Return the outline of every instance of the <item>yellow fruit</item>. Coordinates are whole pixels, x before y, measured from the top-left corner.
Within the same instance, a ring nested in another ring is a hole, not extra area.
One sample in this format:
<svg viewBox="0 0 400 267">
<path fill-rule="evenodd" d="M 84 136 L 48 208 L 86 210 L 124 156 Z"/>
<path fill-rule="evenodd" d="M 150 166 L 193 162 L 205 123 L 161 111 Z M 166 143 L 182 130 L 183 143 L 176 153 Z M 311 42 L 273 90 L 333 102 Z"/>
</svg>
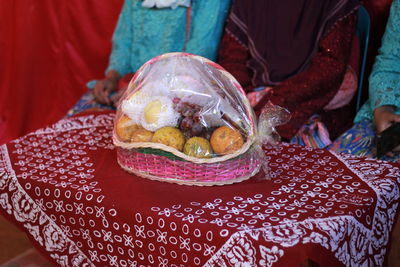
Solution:
<svg viewBox="0 0 400 267">
<path fill-rule="evenodd" d="M 133 123 L 131 119 L 127 116 L 126 115 L 122 115 L 118 120 L 116 124 L 116 131 L 117 135 L 121 141 L 125 142 L 129 142 L 132 136 L 133 132 L 139 128 L 139 126 Z"/>
<path fill-rule="evenodd" d="M 130 140 L 132 142 L 151 142 L 153 136 L 153 132 L 149 131 L 145 129 L 138 129 L 134 131 Z"/>
<path fill-rule="evenodd" d="M 158 121 L 160 113 L 161 113 L 162 109 L 162 104 L 160 100 L 154 100 L 146 105 L 144 109 L 144 118 L 148 124 L 156 123 Z"/>
<path fill-rule="evenodd" d="M 190 156 L 200 158 L 208 158 L 212 157 L 213 151 L 210 143 L 207 139 L 200 137 L 192 137 L 185 143 L 183 152 L 187 155 Z"/>
<path fill-rule="evenodd" d="M 152 138 L 152 142 L 161 143 L 168 146 L 172 147 L 182 152 L 185 141 L 185 139 L 183 134 L 178 128 L 168 126 L 166 127 L 161 128 L 155 132 Z"/>
<path fill-rule="evenodd" d="M 242 136 L 239 131 L 238 131 L 227 126 L 224 126 L 217 128 L 213 133 L 210 140 L 212 148 L 213 149 L 215 153 L 222 155 L 230 154 L 240 149 L 243 145 L 244 141 Z"/>
</svg>

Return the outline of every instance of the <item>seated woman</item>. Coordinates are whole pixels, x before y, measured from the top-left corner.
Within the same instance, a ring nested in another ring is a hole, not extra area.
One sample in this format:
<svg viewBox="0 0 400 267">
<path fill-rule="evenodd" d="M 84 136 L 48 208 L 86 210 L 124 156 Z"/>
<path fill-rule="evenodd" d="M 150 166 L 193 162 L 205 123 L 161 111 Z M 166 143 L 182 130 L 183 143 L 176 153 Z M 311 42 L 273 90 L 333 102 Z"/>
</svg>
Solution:
<svg viewBox="0 0 400 267">
<path fill-rule="evenodd" d="M 357 88 L 358 39 L 355 39 L 356 11 L 360 2 L 356 0 L 287 0 L 275 1 L 253 0 L 236 0 L 233 4 L 224 36 L 220 46 L 218 63 L 234 75 L 244 88 L 256 112 L 259 113 L 268 101 L 288 109 L 291 113 L 291 120 L 277 129 L 280 135 L 287 140 L 315 147 L 325 147 L 331 143 L 330 138 L 334 138 L 351 126 L 351 110 L 349 103 Z"/>
<path fill-rule="evenodd" d="M 105 72 L 105 79 L 89 82 L 88 87 L 92 89 L 80 99 L 68 115 L 72 115 L 85 110 L 96 108 L 113 108 L 118 98 L 118 94 L 114 94 L 118 87 L 126 87 L 133 73 L 137 71 L 140 66 L 153 57 L 169 52 L 184 51 L 190 53 L 197 54 L 215 61 L 219 43 L 222 35 L 224 23 L 230 7 L 231 0 L 197 0 L 153 1 L 125 0 L 113 37 L 113 44 L 108 67 Z M 124 79 L 120 78 L 127 75 Z"/>
<path fill-rule="evenodd" d="M 332 151 L 350 153 L 356 155 L 371 157 L 376 157 L 376 136 L 395 122 L 400 122 L 400 0 L 394 0 L 391 7 L 390 14 L 386 29 L 382 40 L 382 44 L 369 79 L 369 100 L 365 103 L 356 116 L 354 126 L 335 141 L 331 148 Z M 381 159 L 395 161 L 400 160 L 400 146 L 393 149 L 392 153 L 386 155 Z"/>
</svg>

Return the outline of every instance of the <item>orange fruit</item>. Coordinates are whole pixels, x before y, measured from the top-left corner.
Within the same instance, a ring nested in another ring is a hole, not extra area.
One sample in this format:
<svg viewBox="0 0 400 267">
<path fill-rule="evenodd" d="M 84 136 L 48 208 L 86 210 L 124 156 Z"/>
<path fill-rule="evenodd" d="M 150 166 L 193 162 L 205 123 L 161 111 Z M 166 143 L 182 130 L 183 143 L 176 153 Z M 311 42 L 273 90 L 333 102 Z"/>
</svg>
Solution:
<svg viewBox="0 0 400 267">
<path fill-rule="evenodd" d="M 130 141 L 133 142 L 151 142 L 153 136 L 153 132 L 147 130 L 142 128 L 143 129 L 138 129 L 133 132 Z"/>
<path fill-rule="evenodd" d="M 120 140 L 124 142 L 129 142 L 132 136 L 133 132 L 139 128 L 139 126 L 133 123 L 131 119 L 127 116 L 126 115 L 122 115 L 118 120 L 116 124 L 116 133 Z"/>
<path fill-rule="evenodd" d="M 244 142 L 243 138 L 240 132 L 227 126 L 222 126 L 218 128 L 213 132 L 210 140 L 212 148 L 214 152 L 220 155 L 225 155 L 230 154 L 238 150 L 243 146 Z"/>
</svg>

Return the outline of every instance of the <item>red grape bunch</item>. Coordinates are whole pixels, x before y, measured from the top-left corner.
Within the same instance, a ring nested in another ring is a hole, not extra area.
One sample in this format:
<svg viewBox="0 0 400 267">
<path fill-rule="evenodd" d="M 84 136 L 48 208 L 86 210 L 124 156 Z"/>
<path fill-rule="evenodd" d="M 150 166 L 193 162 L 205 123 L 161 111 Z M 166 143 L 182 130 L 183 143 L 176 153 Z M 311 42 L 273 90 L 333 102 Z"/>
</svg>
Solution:
<svg viewBox="0 0 400 267">
<path fill-rule="evenodd" d="M 201 123 L 201 106 L 194 104 L 186 102 L 180 102 L 180 98 L 176 98 L 173 100 L 174 104 L 174 109 L 182 115 L 181 119 L 178 122 L 179 128 L 183 133 L 186 139 L 188 139 L 194 136 L 199 136 L 207 138 L 209 134 L 208 135 L 209 130 Z"/>
</svg>

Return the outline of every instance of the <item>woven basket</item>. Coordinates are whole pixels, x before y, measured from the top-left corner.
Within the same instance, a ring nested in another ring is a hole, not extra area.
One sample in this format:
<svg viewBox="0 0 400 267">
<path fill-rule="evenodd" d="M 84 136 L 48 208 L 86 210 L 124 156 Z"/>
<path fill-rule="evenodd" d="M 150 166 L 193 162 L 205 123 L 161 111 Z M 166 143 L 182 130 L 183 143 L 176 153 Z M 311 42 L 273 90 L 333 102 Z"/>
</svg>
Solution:
<svg viewBox="0 0 400 267">
<path fill-rule="evenodd" d="M 253 111 L 240 84 L 236 81 L 234 77 L 217 64 L 209 60 L 199 56 L 185 53 L 169 53 L 152 59 L 143 65 L 138 71 L 130 83 L 129 88 L 134 88 L 140 84 L 140 78 L 148 66 L 158 61 L 167 59 L 171 57 L 188 57 L 210 66 L 222 77 L 230 82 L 237 88 L 240 99 L 244 104 L 246 116 L 249 120 L 249 127 L 246 141 L 241 148 L 233 153 L 227 155 L 211 158 L 201 158 L 191 157 L 171 147 L 159 143 L 145 142 L 126 143 L 119 140 L 114 129 L 113 138 L 114 143 L 117 148 L 117 157 L 119 165 L 125 170 L 136 175 L 149 179 L 180 184 L 205 186 L 231 184 L 245 180 L 256 174 L 259 170 L 261 165 L 254 146 L 257 131 Z"/>
</svg>

